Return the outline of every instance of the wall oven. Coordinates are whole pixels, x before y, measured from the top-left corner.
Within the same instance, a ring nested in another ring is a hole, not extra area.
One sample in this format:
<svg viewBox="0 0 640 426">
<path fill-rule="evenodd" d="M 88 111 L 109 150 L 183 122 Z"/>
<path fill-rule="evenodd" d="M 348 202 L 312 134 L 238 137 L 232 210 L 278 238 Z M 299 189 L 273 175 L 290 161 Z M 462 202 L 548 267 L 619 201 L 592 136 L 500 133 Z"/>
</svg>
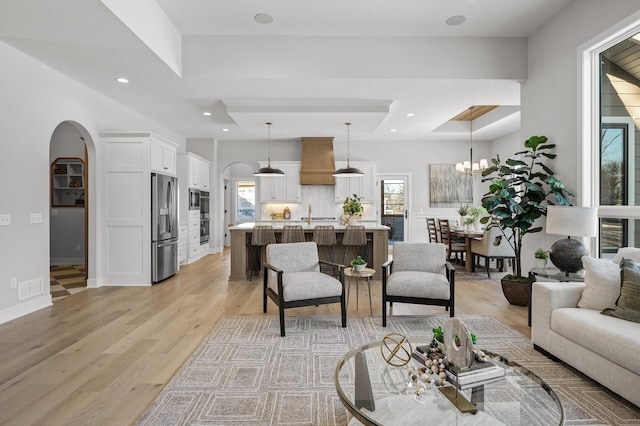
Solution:
<svg viewBox="0 0 640 426">
<path fill-rule="evenodd" d="M 200 191 L 196 189 L 191 189 L 190 187 L 189 192 L 189 210 L 199 210 L 200 208 Z"/>
</svg>

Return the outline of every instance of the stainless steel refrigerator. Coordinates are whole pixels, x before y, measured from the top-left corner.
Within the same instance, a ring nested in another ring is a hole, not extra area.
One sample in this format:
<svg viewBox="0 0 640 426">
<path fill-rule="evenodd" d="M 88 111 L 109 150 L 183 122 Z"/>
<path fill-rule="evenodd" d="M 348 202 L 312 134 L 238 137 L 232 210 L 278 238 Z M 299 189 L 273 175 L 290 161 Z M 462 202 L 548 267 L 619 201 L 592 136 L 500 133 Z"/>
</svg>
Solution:
<svg viewBox="0 0 640 426">
<path fill-rule="evenodd" d="M 151 177 L 152 185 L 152 216 L 152 283 L 156 283 L 174 275 L 177 271 L 178 261 L 178 231 L 177 208 L 177 178 L 159 174 L 152 173 Z"/>
</svg>

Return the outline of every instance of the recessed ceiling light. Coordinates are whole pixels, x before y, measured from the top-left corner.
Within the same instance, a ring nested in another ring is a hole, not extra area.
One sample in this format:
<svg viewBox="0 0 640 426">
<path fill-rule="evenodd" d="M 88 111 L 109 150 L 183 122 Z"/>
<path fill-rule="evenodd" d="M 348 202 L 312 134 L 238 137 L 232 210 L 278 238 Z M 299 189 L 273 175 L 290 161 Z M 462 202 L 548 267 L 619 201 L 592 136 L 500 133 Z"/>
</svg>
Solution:
<svg viewBox="0 0 640 426">
<path fill-rule="evenodd" d="M 206 111 L 208 112 L 203 112 L 203 115 L 207 116 L 211 116 L 212 114 L 213 113 Z"/>
<path fill-rule="evenodd" d="M 412 113 L 407 113 L 406 116 L 408 117 L 412 117 L 416 114 Z"/>
<path fill-rule="evenodd" d="M 398 130 L 394 128 L 393 128 L 389 130 L 391 131 L 389 132 L 395 132 Z"/>
<path fill-rule="evenodd" d="M 466 18 L 464 16 L 460 15 L 450 16 L 445 22 L 447 26 L 456 26 L 461 24 L 465 22 Z"/>
<path fill-rule="evenodd" d="M 130 81 L 126 78 L 122 77 L 119 77 L 115 79 L 117 82 L 122 83 L 124 84 L 129 82 Z"/>
<path fill-rule="evenodd" d="M 267 14 L 263 13 L 259 13 L 254 16 L 254 20 L 258 23 L 264 24 L 268 24 L 273 22 L 273 17 Z"/>
<path fill-rule="evenodd" d="M 225 132 L 229 132 L 229 129 L 227 128 L 223 128 L 222 131 Z"/>
</svg>

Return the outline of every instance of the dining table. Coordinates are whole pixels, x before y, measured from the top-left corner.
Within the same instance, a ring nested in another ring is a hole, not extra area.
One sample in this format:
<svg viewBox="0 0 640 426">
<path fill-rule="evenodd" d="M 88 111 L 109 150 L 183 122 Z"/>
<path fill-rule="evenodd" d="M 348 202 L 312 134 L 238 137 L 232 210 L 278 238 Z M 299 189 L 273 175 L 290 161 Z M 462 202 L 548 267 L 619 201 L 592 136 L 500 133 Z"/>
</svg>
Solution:
<svg viewBox="0 0 640 426">
<path fill-rule="evenodd" d="M 471 243 L 473 239 L 478 239 L 482 238 L 484 234 L 484 230 L 479 230 L 463 228 L 456 229 L 452 229 L 450 233 L 452 237 L 465 238 L 465 272 L 472 272 L 473 256 L 471 250 Z"/>
</svg>

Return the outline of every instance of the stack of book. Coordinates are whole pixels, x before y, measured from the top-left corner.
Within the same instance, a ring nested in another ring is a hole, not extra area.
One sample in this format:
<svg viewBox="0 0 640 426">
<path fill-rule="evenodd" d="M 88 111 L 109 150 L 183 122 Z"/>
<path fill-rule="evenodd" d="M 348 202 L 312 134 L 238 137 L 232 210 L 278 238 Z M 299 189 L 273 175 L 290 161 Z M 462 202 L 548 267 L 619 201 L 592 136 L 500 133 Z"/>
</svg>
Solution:
<svg viewBox="0 0 640 426">
<path fill-rule="evenodd" d="M 464 389 L 465 388 L 471 387 L 494 381 L 503 378 L 505 375 L 505 368 L 488 361 L 486 362 L 474 361 L 470 368 L 465 370 L 460 371 L 458 375 L 459 387 Z M 456 378 L 455 367 L 449 364 L 445 369 L 447 380 L 451 383 L 455 384 Z"/>
<path fill-rule="evenodd" d="M 472 387 L 486 383 L 495 381 L 505 376 L 505 368 L 488 361 L 484 362 L 475 360 L 470 368 L 459 372 L 458 376 L 459 386 L 461 389 Z M 412 355 L 419 363 L 426 364 L 426 359 L 433 359 L 434 354 L 429 352 L 428 346 L 417 346 Z M 454 365 L 448 364 L 445 368 L 445 373 L 449 382 L 455 384 L 456 376 Z"/>
</svg>

